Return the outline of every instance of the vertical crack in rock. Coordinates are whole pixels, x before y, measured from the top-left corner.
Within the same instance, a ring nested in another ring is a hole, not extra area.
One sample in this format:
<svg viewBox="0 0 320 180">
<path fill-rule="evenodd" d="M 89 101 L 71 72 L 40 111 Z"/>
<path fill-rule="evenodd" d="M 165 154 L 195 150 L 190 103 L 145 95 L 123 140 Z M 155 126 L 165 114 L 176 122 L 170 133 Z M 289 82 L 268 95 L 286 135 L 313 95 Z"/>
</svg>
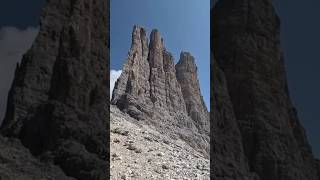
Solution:
<svg viewBox="0 0 320 180">
<path fill-rule="evenodd" d="M 153 103 L 156 108 L 161 108 L 165 106 L 166 93 L 165 92 L 165 74 L 163 64 L 164 64 L 163 59 L 163 51 L 164 49 L 162 41 L 160 34 L 158 30 L 152 30 L 150 37 L 149 52 L 149 56 L 148 58 L 150 66 L 150 93 L 151 99 Z"/>
<path fill-rule="evenodd" d="M 147 40 L 145 36 L 145 29 L 134 25 L 132 39 L 132 44 L 126 61 L 123 68 L 123 71 L 116 83 L 113 93 L 113 97 L 111 103 L 115 105 L 121 110 L 137 120 L 141 120 L 145 123 L 153 125 L 156 129 L 174 138 L 180 138 L 186 141 L 193 147 L 204 154 L 208 157 L 209 151 L 209 116 L 204 104 L 200 91 L 199 83 L 197 77 L 196 71 L 191 71 L 186 67 L 188 63 L 181 63 L 178 67 L 179 72 L 177 72 L 174 62 L 172 54 L 166 50 L 163 40 L 158 30 L 151 30 L 149 46 L 146 46 Z M 189 106 L 200 106 L 190 108 L 188 113 L 186 106 L 185 100 L 183 92 L 187 94 L 195 91 L 199 93 L 191 97 L 187 101 Z M 194 86 L 195 90 L 187 90 L 192 86 L 187 86 L 181 89 L 181 83 L 188 80 L 190 76 Z M 177 80 L 177 73 L 181 76 L 181 82 Z M 143 32 L 143 37 L 136 36 L 139 32 Z M 145 52 L 142 56 L 141 52 Z M 146 39 L 142 41 L 139 39 Z M 193 66 L 195 67 L 194 61 Z M 201 110 L 198 112 L 194 111 Z"/>
<path fill-rule="evenodd" d="M 296 111 L 291 102 L 288 90 L 283 55 L 280 45 L 280 21 L 274 10 L 271 0 L 222 0 L 218 2 L 214 8 L 213 25 L 213 42 L 214 52 L 217 62 L 216 66 L 214 70 L 219 71 L 216 67 L 220 67 L 225 76 L 226 84 L 229 96 L 232 103 L 230 107 L 233 111 L 242 137 L 237 139 L 238 142 L 241 138 L 245 157 L 248 161 L 249 171 L 256 173 L 261 180 L 298 180 L 302 179 L 307 180 L 314 180 L 319 179 L 316 168 L 315 162 L 303 128 L 300 124 L 298 118 Z M 224 114 L 219 120 L 219 105 L 215 104 L 213 115 L 214 126 L 231 114 Z M 230 165 L 237 167 L 233 170 L 219 173 L 219 177 L 226 177 L 238 170 L 236 163 L 231 163 Z M 218 88 L 220 81 L 217 79 L 214 88 L 219 94 Z M 221 106 L 227 108 L 227 102 Z M 217 77 L 213 79 L 219 78 L 218 74 L 214 73 Z M 227 158 L 221 155 L 221 158 Z"/>
<path fill-rule="evenodd" d="M 185 103 L 182 92 L 181 91 L 181 85 L 178 80 L 176 76 L 176 71 L 174 63 L 174 59 L 171 53 L 164 49 L 163 54 L 164 65 L 165 77 L 165 81 L 166 99 L 166 103 L 168 110 L 169 108 L 170 115 L 174 115 L 177 112 L 183 112 L 183 114 L 186 110 L 186 108 L 184 104 Z"/>
<path fill-rule="evenodd" d="M 5 136 L 20 139 L 23 145 L 28 148 L 34 157 L 46 162 L 51 162 L 63 170 L 64 174 L 81 180 L 108 179 L 108 163 L 109 159 L 108 134 L 109 98 L 108 91 L 109 28 L 109 6 L 108 1 L 96 0 L 69 0 L 65 1 L 51 0 L 47 4 L 43 11 L 41 18 L 40 32 L 30 50 L 25 54 L 21 63 L 17 68 L 14 80 L 9 95 L 7 112 L 0 132 Z"/>
</svg>

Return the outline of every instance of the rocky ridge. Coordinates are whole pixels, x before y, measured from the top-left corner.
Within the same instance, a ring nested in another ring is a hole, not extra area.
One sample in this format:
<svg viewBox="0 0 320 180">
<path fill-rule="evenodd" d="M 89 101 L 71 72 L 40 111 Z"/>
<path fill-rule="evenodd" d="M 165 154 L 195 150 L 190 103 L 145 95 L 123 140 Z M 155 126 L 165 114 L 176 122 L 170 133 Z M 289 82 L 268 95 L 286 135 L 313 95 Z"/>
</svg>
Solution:
<svg viewBox="0 0 320 180">
<path fill-rule="evenodd" d="M 17 66 L 13 83 L 8 98 L 6 115 L 0 130 L 2 135 L 7 138 L 1 138 L 1 166 L 5 166 L 8 170 L 0 171 L 0 177 L 6 179 L 81 179 L 85 180 L 96 179 L 108 179 L 109 156 L 108 133 L 109 101 L 108 92 L 109 26 L 109 6 L 108 1 L 96 0 L 70 0 L 64 1 L 52 0 L 47 2 L 41 16 L 40 31 L 32 47 L 24 56 L 21 62 Z M 22 161 L 29 162 L 30 167 L 24 167 Z M 17 155 L 11 154 L 16 151 Z"/>
<path fill-rule="evenodd" d="M 190 53 L 186 52 L 182 52 L 180 55 L 180 59 L 178 63 L 177 63 L 175 67 L 176 71 L 176 75 L 178 82 L 180 85 L 186 107 L 187 112 L 188 114 L 194 122 L 196 127 L 199 129 L 200 133 L 209 134 L 210 130 L 210 122 L 207 120 L 210 119 L 209 114 L 200 91 L 200 87 L 197 75 L 197 68 L 194 57 Z"/>
<path fill-rule="evenodd" d="M 154 126 L 158 131 L 167 135 L 174 139 L 182 139 L 197 150 L 203 153 L 207 158 L 209 155 L 209 114 L 203 101 L 200 90 L 197 74 L 197 68 L 195 64 L 194 59 L 190 53 L 184 52 L 181 53 L 179 62 L 175 66 L 173 56 L 166 49 L 163 41 L 158 30 L 151 30 L 149 45 L 145 29 L 135 25 L 132 32 L 132 42 L 127 59 L 124 65 L 122 74 L 116 82 L 111 101 L 112 104 L 117 106 L 121 110 L 137 120 L 138 123 L 143 123 Z M 190 85 L 184 85 L 187 80 Z"/>
<path fill-rule="evenodd" d="M 213 77 L 213 106 L 211 110 L 212 122 L 212 141 L 211 146 L 212 150 L 211 173 L 212 178 L 224 180 L 230 179 L 281 180 L 319 180 L 317 166 L 303 128 L 300 124 L 296 111 L 291 102 L 288 90 L 283 56 L 280 44 L 280 21 L 275 11 L 271 0 L 222 0 L 217 2 L 211 13 L 212 27 L 211 31 L 212 37 L 211 45 L 213 56 L 216 60 L 212 59 Z M 227 139 L 235 144 L 227 144 L 220 146 L 220 141 Z"/>
</svg>

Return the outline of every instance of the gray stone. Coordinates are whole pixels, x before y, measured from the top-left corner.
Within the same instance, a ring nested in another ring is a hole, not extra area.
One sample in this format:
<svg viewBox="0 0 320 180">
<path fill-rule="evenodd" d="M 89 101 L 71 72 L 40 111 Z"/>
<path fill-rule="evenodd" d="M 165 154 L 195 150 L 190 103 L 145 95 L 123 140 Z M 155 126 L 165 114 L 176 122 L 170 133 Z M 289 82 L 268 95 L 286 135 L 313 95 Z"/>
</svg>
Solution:
<svg viewBox="0 0 320 180">
<path fill-rule="evenodd" d="M 209 134 L 210 128 L 209 114 L 201 94 L 199 82 L 197 72 L 197 67 L 194 58 L 190 53 L 186 52 L 182 52 L 180 55 L 180 59 L 178 63 L 177 63 L 175 67 L 176 71 L 176 75 L 178 82 L 179 82 L 186 106 L 187 112 L 200 132 L 204 134 Z"/>
<path fill-rule="evenodd" d="M 94 0 L 80 0 L 76 1 L 70 0 L 65 1 L 51 0 L 47 4 L 43 11 L 41 18 L 40 31 L 32 47 L 24 56 L 21 63 L 17 67 L 14 80 L 8 98 L 7 112 L 0 132 L 5 136 L 19 139 L 26 148 L 30 150 L 34 158 L 43 161 L 49 160 L 62 169 L 64 173 L 77 179 L 108 179 L 108 162 L 109 146 L 107 141 L 109 125 L 107 121 L 109 110 L 108 84 L 109 34 L 109 6 L 108 1 Z M 49 152 L 50 157 L 46 156 Z"/>
<path fill-rule="evenodd" d="M 196 68 L 191 71 L 188 67 L 188 59 L 182 58 L 177 66 L 177 73 L 173 57 L 165 48 L 164 41 L 161 37 L 158 30 L 152 30 L 148 47 L 147 45 L 148 41 L 146 37 L 146 30 L 135 25 L 132 32 L 132 44 L 126 61 L 124 65 L 122 73 L 116 83 L 111 101 L 112 104 L 117 106 L 121 110 L 137 120 L 144 120 L 141 123 L 152 125 L 161 132 L 167 134 L 173 138 L 181 138 L 199 151 L 204 153 L 208 158 L 209 150 L 209 115 L 203 101 L 200 91 Z M 192 79 L 192 85 L 186 86 L 182 89 L 180 84 Z M 188 99 L 184 98 L 194 92 L 198 93 Z M 178 81 L 177 74 L 181 75 L 181 82 Z M 194 106 L 187 111 L 186 105 L 189 107 Z M 188 90 L 192 86 L 195 89 Z M 194 68 L 196 66 L 192 60 Z M 193 78 L 188 79 L 188 75 Z"/>
<path fill-rule="evenodd" d="M 117 160 L 111 161 L 110 167 L 111 173 L 110 179 L 121 179 L 121 175 L 126 174 L 132 179 L 181 179 L 184 177 L 188 177 L 195 180 L 195 174 L 201 174 L 200 179 L 207 180 L 209 179 L 209 159 L 204 157 L 201 153 L 197 151 L 187 143 L 178 139 L 169 138 L 167 134 L 159 132 L 157 128 L 145 124 L 141 125 L 141 121 L 137 121 L 128 114 L 121 112 L 116 106 L 110 105 L 110 124 L 113 129 L 124 129 L 129 131 L 131 135 L 129 141 L 128 138 L 117 133 L 111 133 L 111 140 L 116 138 L 123 142 L 134 142 L 136 149 L 140 149 L 142 153 L 136 153 L 133 149 L 133 151 L 127 149 L 128 146 L 123 146 L 123 144 L 111 142 L 110 145 L 110 150 L 111 154 L 121 155 L 122 160 Z M 146 134 L 156 140 L 150 141 L 145 138 Z M 192 165 L 196 163 L 202 166 L 201 170 Z M 162 169 L 162 165 L 166 165 L 167 169 Z M 168 144 L 161 143 L 168 140 Z M 159 171 L 160 174 L 156 173 L 155 170 Z M 135 172 L 133 174 L 129 172 Z"/>
<path fill-rule="evenodd" d="M 145 92 L 150 92 L 150 85 L 149 81 L 150 71 L 149 63 L 147 58 L 149 53 L 148 44 L 148 40 L 146 36 L 146 32 L 144 29 L 137 26 L 134 26 L 132 34 L 132 42 L 131 47 L 128 54 L 128 57 L 125 64 L 124 63 L 123 71 L 115 85 L 113 92 L 111 103 L 116 105 L 122 110 L 126 111 L 132 116 L 138 119 L 143 119 L 143 112 L 147 113 L 151 111 L 152 104 L 150 94 Z"/>
<path fill-rule="evenodd" d="M 237 120 L 233 127 L 239 126 L 241 138 L 237 138 L 233 135 L 227 138 L 237 139 L 237 144 L 242 139 L 239 149 L 243 147 L 243 151 L 236 151 L 226 147 L 227 151 L 237 153 L 238 159 L 244 155 L 248 165 L 244 172 L 249 171 L 256 174 L 260 180 L 314 180 L 319 179 L 316 168 L 314 159 L 303 128 L 300 124 L 297 113 L 290 100 L 282 51 L 280 44 L 280 21 L 270 0 L 223 0 L 218 2 L 214 8 L 212 39 L 213 52 L 217 62 L 216 66 L 222 70 L 214 69 L 225 75 L 225 87 L 227 87 L 227 94 L 230 98 L 231 104 L 227 102 L 214 107 L 218 112 L 227 108 L 230 112 L 224 112 L 223 116 L 217 117 L 218 113 L 213 111 L 213 122 L 226 121 L 226 117 Z M 230 172 L 226 171 L 219 173 L 220 179 L 230 179 L 228 174 L 237 172 L 239 167 L 236 163 L 230 163 Z M 222 131 L 225 126 L 214 123 L 212 128 L 219 128 L 214 131 Z M 226 159 L 230 157 L 222 154 L 216 154 L 217 158 Z M 222 84 L 214 84 L 214 89 Z M 231 133 L 228 129 L 224 129 L 227 133 Z M 215 138 L 216 134 L 212 134 L 212 138 Z M 223 77 L 218 75 L 215 79 Z M 222 82 L 217 79 L 216 83 Z M 217 146 L 218 150 L 223 147 Z M 232 117 L 231 109 L 234 113 Z"/>
<path fill-rule="evenodd" d="M 255 174 L 250 172 L 248 163 L 247 158 L 244 153 L 242 142 L 243 142 L 237 121 L 234 113 L 233 108 L 228 91 L 227 83 L 223 72 L 217 65 L 215 60 L 212 55 L 211 63 L 211 67 L 212 71 L 211 77 L 213 81 L 211 85 L 211 100 L 212 104 L 211 109 L 211 142 L 210 144 L 211 148 L 210 161 L 210 172 L 211 179 L 222 180 L 227 180 L 231 179 L 238 180 L 254 180 Z"/>
<path fill-rule="evenodd" d="M 7 138 L 0 136 L 0 178 L 7 180 L 29 180 L 40 179 L 47 180 L 51 179 L 72 180 L 76 179 L 66 176 L 65 173 L 59 167 L 49 163 L 45 162 L 41 162 L 31 154 L 29 150 L 23 146 L 19 140 L 15 138 Z"/>
</svg>

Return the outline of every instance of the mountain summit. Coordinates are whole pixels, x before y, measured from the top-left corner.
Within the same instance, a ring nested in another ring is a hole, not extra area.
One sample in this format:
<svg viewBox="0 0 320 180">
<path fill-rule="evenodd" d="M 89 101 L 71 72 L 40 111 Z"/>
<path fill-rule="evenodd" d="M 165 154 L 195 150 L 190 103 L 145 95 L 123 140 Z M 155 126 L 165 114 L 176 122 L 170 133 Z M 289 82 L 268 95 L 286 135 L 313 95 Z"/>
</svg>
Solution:
<svg viewBox="0 0 320 180">
<path fill-rule="evenodd" d="M 132 32 L 132 43 L 121 75 L 115 85 L 112 98 L 111 103 L 127 114 L 136 119 L 152 125 L 158 130 L 173 137 L 178 137 L 183 139 L 196 149 L 202 152 L 208 157 L 209 155 L 209 115 L 200 92 L 200 88 L 197 73 L 197 69 L 194 58 L 190 53 L 186 52 L 181 53 L 179 62 L 175 65 L 172 54 L 166 50 L 163 39 L 162 39 L 158 30 L 152 30 L 149 43 L 146 34 L 146 29 L 135 25 Z"/>
</svg>

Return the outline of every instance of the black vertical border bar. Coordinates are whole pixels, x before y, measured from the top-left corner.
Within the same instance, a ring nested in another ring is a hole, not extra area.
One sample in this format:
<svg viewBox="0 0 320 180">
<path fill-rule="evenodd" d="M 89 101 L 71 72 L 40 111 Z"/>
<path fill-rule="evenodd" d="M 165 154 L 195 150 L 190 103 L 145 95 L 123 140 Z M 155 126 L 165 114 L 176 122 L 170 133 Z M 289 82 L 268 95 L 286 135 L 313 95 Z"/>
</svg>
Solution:
<svg viewBox="0 0 320 180">
<path fill-rule="evenodd" d="M 107 92 L 108 90 L 107 97 L 107 106 L 109 107 L 106 107 L 108 112 L 107 113 L 107 135 L 107 157 L 107 175 L 106 179 L 110 179 L 111 172 L 110 171 L 110 132 L 110 93 L 110 0 L 104 0 L 107 4 L 107 10 L 106 8 L 107 14 L 107 25 L 106 23 L 108 33 L 107 38 L 107 60 Z"/>
<path fill-rule="evenodd" d="M 213 23 L 214 17 L 214 11 L 213 11 L 216 0 L 210 0 L 210 179 L 213 179 L 214 169 L 214 163 L 212 159 L 213 155 L 212 147 L 214 146 L 214 140 L 213 142 L 214 133 L 213 129 L 214 113 L 213 115 L 214 109 L 214 71 L 213 73 L 214 67 L 214 44 L 213 40 L 214 34 L 214 21 Z"/>
</svg>

